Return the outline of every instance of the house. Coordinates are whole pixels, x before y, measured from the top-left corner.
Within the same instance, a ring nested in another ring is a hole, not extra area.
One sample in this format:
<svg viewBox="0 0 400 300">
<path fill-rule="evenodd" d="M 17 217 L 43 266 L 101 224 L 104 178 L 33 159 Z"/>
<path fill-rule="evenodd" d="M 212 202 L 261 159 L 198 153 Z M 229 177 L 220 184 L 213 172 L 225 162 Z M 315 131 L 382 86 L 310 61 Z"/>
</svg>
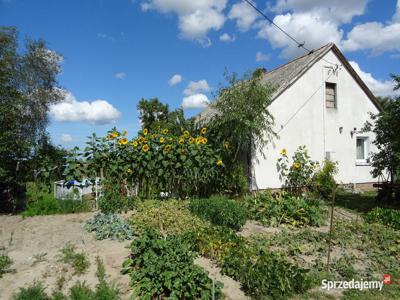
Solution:
<svg viewBox="0 0 400 300">
<path fill-rule="evenodd" d="M 282 183 L 278 174 L 277 161 L 280 156 L 281 149 L 286 148 L 289 158 L 299 146 L 305 145 L 312 160 L 321 162 L 326 158 L 338 162 L 339 171 L 336 178 L 339 183 L 348 184 L 355 184 L 359 188 L 369 187 L 377 180 L 372 177 L 369 153 L 375 150 L 373 143 L 374 135 L 370 133 L 362 133 L 361 129 L 369 118 L 369 113 L 379 113 L 380 105 L 370 90 L 354 70 L 335 44 L 330 43 L 264 74 L 262 81 L 273 86 L 275 90 L 269 110 L 275 119 L 275 131 L 280 136 L 264 149 L 265 157 L 257 149 L 251 158 L 251 190 L 261 190 L 271 188 L 282 188 Z M 216 114 L 211 105 L 199 115 L 200 119 L 209 118 Z"/>
</svg>

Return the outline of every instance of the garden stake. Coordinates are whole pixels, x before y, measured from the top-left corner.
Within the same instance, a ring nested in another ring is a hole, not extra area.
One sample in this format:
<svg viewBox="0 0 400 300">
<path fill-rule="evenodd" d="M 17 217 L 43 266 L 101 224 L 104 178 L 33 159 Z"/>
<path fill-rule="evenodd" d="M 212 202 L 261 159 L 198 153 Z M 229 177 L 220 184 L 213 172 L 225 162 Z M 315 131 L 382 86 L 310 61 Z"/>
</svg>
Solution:
<svg viewBox="0 0 400 300">
<path fill-rule="evenodd" d="M 334 208 L 336 192 L 336 186 L 335 186 L 332 191 L 332 203 L 330 217 L 330 226 L 328 242 L 328 246 L 327 263 L 327 270 L 329 273 L 330 261 L 331 243 L 333 227 L 333 222 Z"/>
</svg>

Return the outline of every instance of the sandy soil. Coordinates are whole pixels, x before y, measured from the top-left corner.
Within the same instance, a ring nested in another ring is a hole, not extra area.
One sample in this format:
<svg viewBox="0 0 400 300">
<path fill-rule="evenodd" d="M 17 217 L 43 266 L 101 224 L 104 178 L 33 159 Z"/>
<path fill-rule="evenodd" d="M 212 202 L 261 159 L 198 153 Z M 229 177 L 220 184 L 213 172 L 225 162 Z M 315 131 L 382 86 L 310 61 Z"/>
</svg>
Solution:
<svg viewBox="0 0 400 300">
<path fill-rule="evenodd" d="M 0 216 L 0 248 L 4 248 L 13 261 L 12 267 L 16 272 L 5 274 L 0 280 L 0 299 L 11 299 L 13 294 L 21 287 L 27 286 L 35 280 L 41 280 L 49 293 L 58 288 L 57 281 L 61 282 L 65 278 L 62 291 L 65 291 L 78 280 L 83 281 L 93 287 L 97 284 L 96 271 L 96 256 L 100 257 L 104 263 L 109 281 L 114 282 L 119 286 L 122 299 L 128 299 L 130 295 L 129 276 L 120 273 L 122 263 L 129 252 L 129 241 L 121 242 L 107 240 L 99 241 L 95 240 L 92 234 L 87 232 L 83 228 L 84 222 L 95 213 L 83 213 L 80 214 L 41 216 L 24 219 L 20 216 Z M 74 275 L 71 267 L 59 261 L 59 252 L 68 242 L 76 245 L 78 251 L 85 251 L 90 261 L 90 267 L 84 275 Z M 38 255 L 42 256 L 45 260 L 35 263 Z"/>
</svg>

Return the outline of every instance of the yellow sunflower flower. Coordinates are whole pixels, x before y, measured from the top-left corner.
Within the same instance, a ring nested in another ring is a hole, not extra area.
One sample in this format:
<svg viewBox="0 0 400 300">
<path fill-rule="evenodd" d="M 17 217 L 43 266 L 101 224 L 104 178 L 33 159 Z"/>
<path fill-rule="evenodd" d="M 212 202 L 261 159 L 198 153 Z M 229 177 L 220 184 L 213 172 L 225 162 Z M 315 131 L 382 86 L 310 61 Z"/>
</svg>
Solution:
<svg viewBox="0 0 400 300">
<path fill-rule="evenodd" d="M 293 167 L 296 169 L 300 169 L 301 168 L 301 164 L 297 162 L 293 164 Z"/>
<path fill-rule="evenodd" d="M 193 144 L 195 141 L 196 140 L 192 137 L 190 137 L 189 140 L 189 144 Z"/>
<path fill-rule="evenodd" d="M 173 138 L 171 137 L 167 140 L 170 142 L 174 141 L 173 140 Z"/>
<path fill-rule="evenodd" d="M 202 142 L 202 138 L 201 137 L 197 137 L 195 141 L 196 144 L 198 145 Z"/>
<path fill-rule="evenodd" d="M 160 143 L 164 143 L 165 140 L 162 136 L 159 141 Z"/>
<path fill-rule="evenodd" d="M 119 139 L 118 141 L 119 145 L 126 145 L 128 141 L 127 138 L 124 137 L 124 138 Z"/>
<path fill-rule="evenodd" d="M 172 148 L 173 147 L 169 144 L 165 146 L 164 149 L 166 152 L 169 152 Z"/>
<path fill-rule="evenodd" d="M 227 142 L 223 142 L 225 143 L 223 145 L 225 149 L 229 149 L 229 142 L 225 141 Z"/>
<path fill-rule="evenodd" d="M 219 159 L 217 162 L 217 166 L 222 166 L 223 164 L 222 160 Z"/>
<path fill-rule="evenodd" d="M 117 138 L 119 135 L 119 133 L 115 131 L 112 133 L 112 134 L 114 138 Z"/>
<path fill-rule="evenodd" d="M 184 144 L 185 141 L 184 138 L 180 138 L 179 140 L 179 144 Z"/>
<path fill-rule="evenodd" d="M 205 127 L 204 126 L 201 130 L 202 135 L 203 134 L 206 134 L 207 132 L 207 128 Z"/>
<path fill-rule="evenodd" d="M 129 174 L 132 173 L 132 171 L 129 167 L 127 171 Z"/>
<path fill-rule="evenodd" d="M 208 140 L 206 139 L 208 138 L 202 138 L 201 141 L 202 144 L 206 144 Z"/>
<path fill-rule="evenodd" d="M 187 130 L 183 132 L 185 133 L 183 134 L 185 138 L 189 138 L 190 136 L 189 130 L 188 132 Z"/>
<path fill-rule="evenodd" d="M 143 131 L 143 134 L 146 135 L 148 134 L 148 130 L 146 127 Z"/>
<path fill-rule="evenodd" d="M 113 140 L 114 138 L 113 134 L 111 133 L 109 134 L 108 135 L 108 140 Z"/>
<path fill-rule="evenodd" d="M 168 134 L 169 130 L 167 129 L 165 129 L 161 132 L 165 135 Z"/>
<path fill-rule="evenodd" d="M 284 156 L 286 156 L 287 152 L 287 151 L 284 147 L 281 151 L 281 155 Z"/>
<path fill-rule="evenodd" d="M 144 152 L 148 152 L 150 148 L 149 145 L 145 144 L 146 145 L 143 145 L 142 149 Z"/>
<path fill-rule="evenodd" d="M 136 149 L 138 146 L 138 142 L 137 141 L 133 141 L 132 144 Z"/>
</svg>

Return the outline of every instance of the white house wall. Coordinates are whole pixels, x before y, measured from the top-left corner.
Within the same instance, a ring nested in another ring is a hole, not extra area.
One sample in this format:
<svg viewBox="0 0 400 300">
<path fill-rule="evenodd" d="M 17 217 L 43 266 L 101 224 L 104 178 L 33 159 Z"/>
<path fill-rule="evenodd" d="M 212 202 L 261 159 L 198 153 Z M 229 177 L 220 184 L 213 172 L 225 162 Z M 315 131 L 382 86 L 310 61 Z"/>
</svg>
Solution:
<svg viewBox="0 0 400 300">
<path fill-rule="evenodd" d="M 337 181 L 343 183 L 365 183 L 377 181 L 370 174 L 371 169 L 370 165 L 356 165 L 356 136 L 368 136 L 370 141 L 370 151 L 376 150 L 372 144 L 373 135 L 357 133 L 351 135 L 351 131 L 359 131 L 369 118 L 369 112 L 378 113 L 377 109 L 372 102 L 344 66 L 340 66 L 336 74 L 332 74 L 332 65 L 320 59 L 291 86 L 287 89 L 270 105 L 269 110 L 275 118 L 275 131 L 279 134 L 279 139 L 275 139 L 264 151 L 265 159 L 258 150 L 253 160 L 253 189 L 280 188 L 282 184 L 277 172 L 277 161 L 280 156 L 281 149 L 286 148 L 289 158 L 300 145 L 306 146 L 312 159 L 321 162 L 325 159 L 325 152 L 331 152 L 331 159 L 338 162 L 339 173 L 336 177 Z M 337 109 L 325 108 L 325 81 L 337 83 Z M 324 57 L 328 61 L 341 65 L 340 61 L 333 52 L 329 51 Z"/>
</svg>

